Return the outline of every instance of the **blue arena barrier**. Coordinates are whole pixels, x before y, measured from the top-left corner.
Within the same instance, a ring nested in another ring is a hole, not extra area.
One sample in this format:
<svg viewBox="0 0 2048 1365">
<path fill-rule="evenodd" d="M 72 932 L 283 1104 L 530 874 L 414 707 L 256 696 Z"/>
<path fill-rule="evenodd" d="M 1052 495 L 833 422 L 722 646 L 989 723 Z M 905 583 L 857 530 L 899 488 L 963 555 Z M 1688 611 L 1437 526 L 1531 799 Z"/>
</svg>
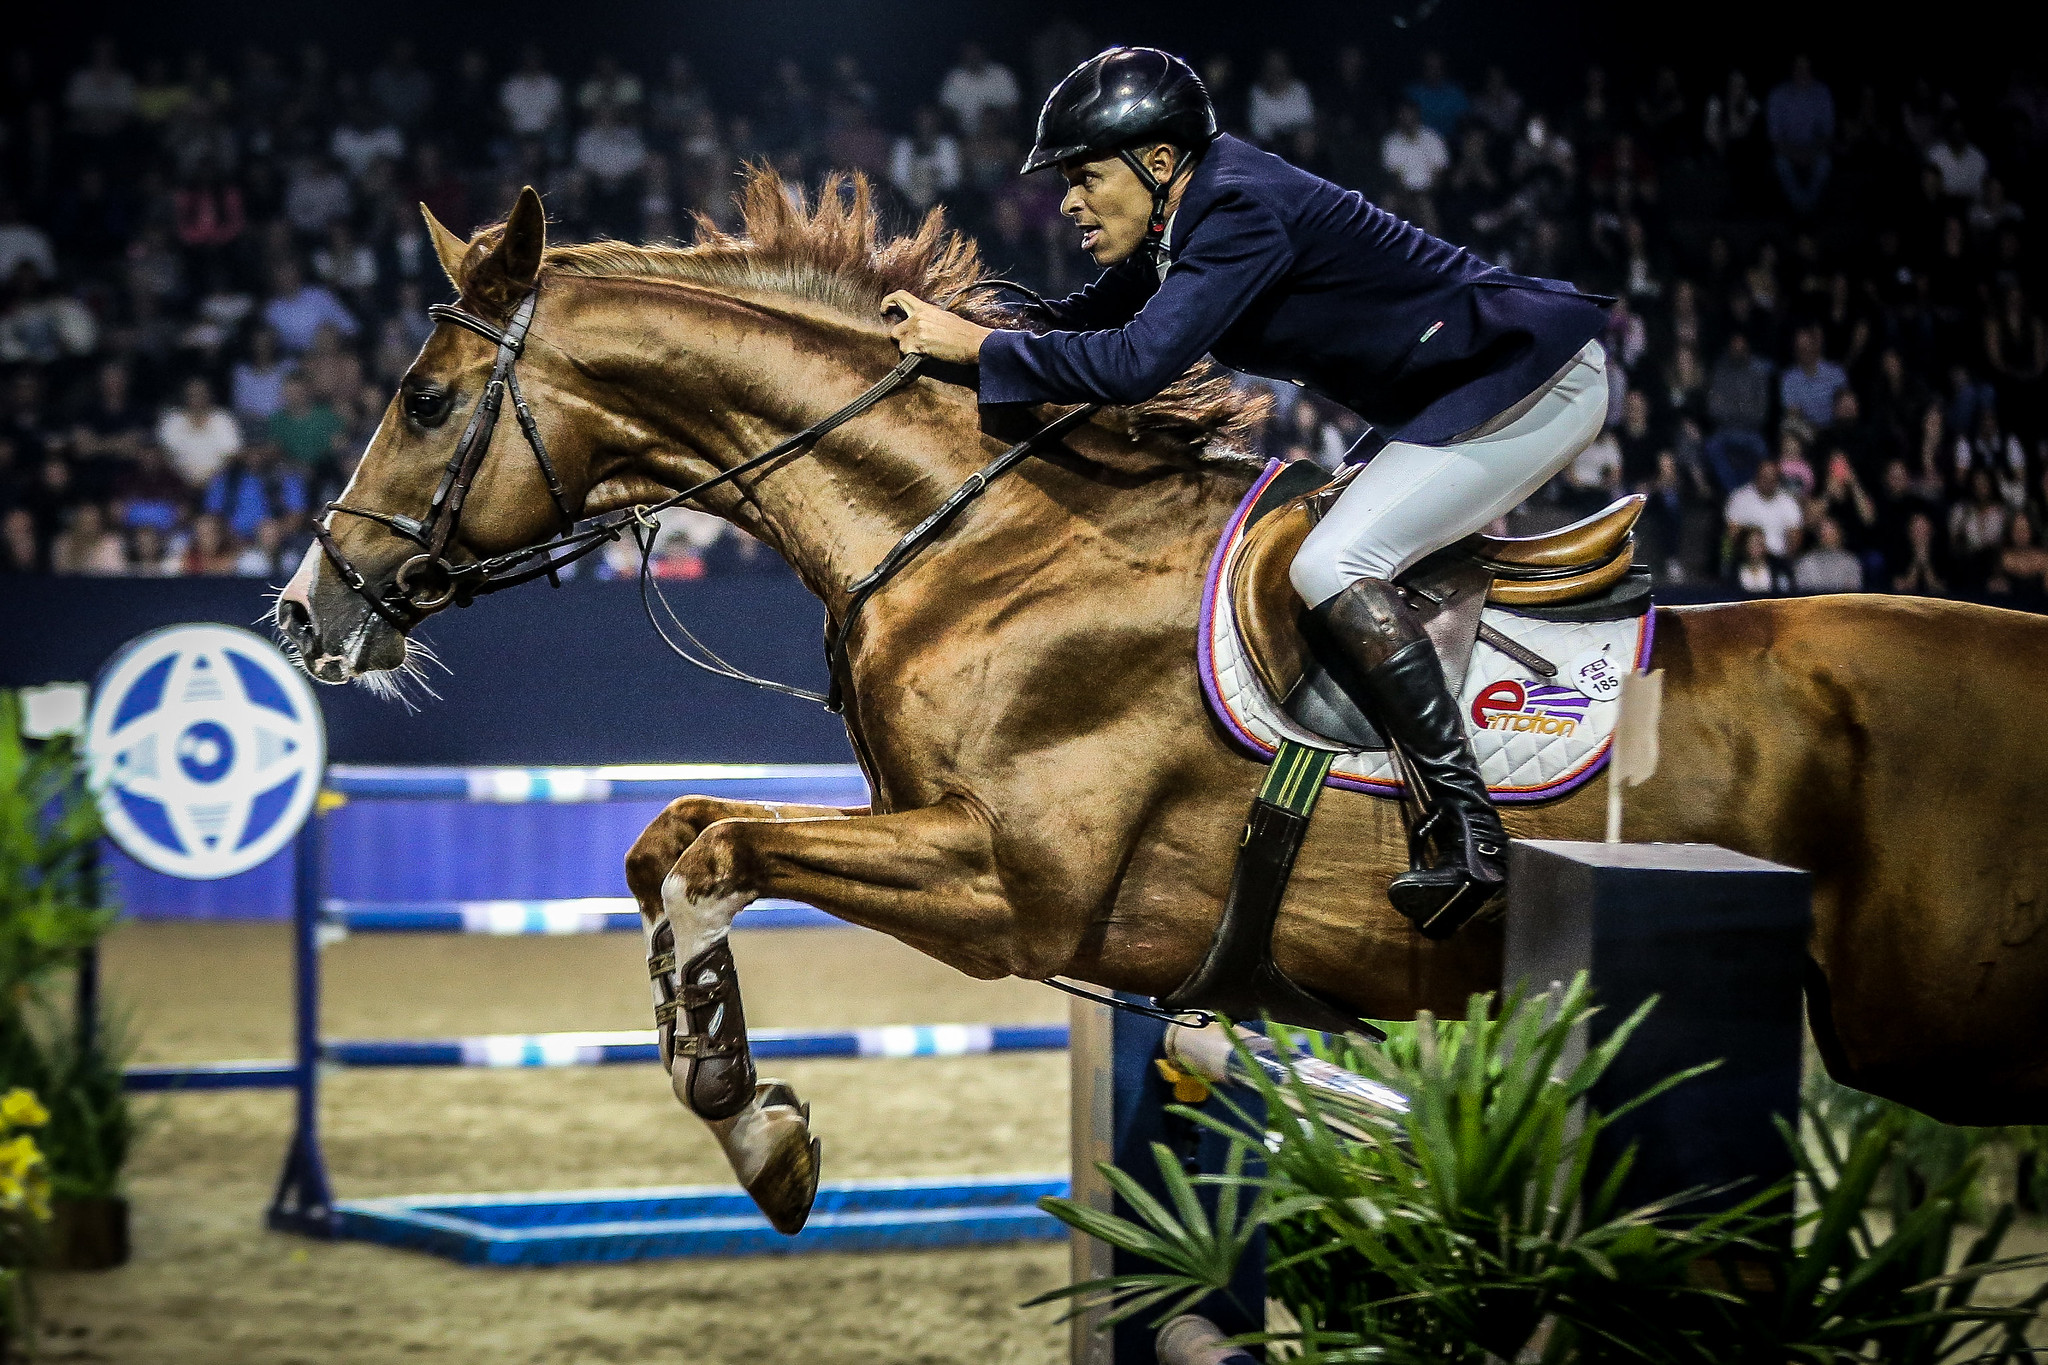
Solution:
<svg viewBox="0 0 2048 1365">
<path fill-rule="evenodd" d="M 1064 1240 L 1066 1227 L 1035 1207 L 1037 1199 L 1069 1193 L 1065 1176 L 1046 1176 L 857 1181 L 821 1186 L 809 1221 L 801 1233 L 791 1238 L 775 1231 L 743 1192 L 722 1186 L 542 1194 L 418 1197 L 342 1201 L 335 1210 L 339 1235 L 419 1250 L 475 1265 L 542 1265 L 664 1258 L 924 1249 L 1027 1240 Z"/>
</svg>

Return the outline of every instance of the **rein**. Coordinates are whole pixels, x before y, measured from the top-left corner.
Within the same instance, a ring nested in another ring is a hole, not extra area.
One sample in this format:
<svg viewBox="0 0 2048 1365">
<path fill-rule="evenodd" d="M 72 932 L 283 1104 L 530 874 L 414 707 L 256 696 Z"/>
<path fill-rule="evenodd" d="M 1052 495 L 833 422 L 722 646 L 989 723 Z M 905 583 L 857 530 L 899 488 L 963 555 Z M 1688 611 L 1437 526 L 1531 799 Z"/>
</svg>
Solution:
<svg viewBox="0 0 2048 1365">
<path fill-rule="evenodd" d="M 791 453 L 807 453 L 827 435 L 916 379 L 926 358 L 912 353 L 848 404 L 775 445 L 653 504 L 638 504 L 591 519 L 579 528 L 534 419 L 518 387 L 514 366 L 525 346 L 538 300 L 537 287 L 524 296 L 502 329 L 455 304 L 430 305 L 429 316 L 476 333 L 498 346 L 491 375 L 421 520 L 330 501 L 314 525 L 315 538 L 347 587 L 396 630 L 404 632 L 449 602 L 467 607 L 475 598 L 545 577 L 559 588 L 559 570 L 631 532 L 641 553 L 639 584 L 644 610 L 656 634 L 679 658 L 707 672 L 821 704 L 835 715 L 843 710 L 847 641 L 865 603 L 967 505 L 1043 441 L 1063 435 L 1098 412 L 1097 404 L 1071 409 L 979 469 L 885 554 L 875 568 L 852 585 L 844 618 L 827 634 L 828 695 L 750 675 L 723 659 L 688 630 L 652 580 L 651 565 L 658 515 Z M 507 395 L 564 526 L 562 535 L 499 555 L 455 564 L 446 556 Z M 343 553 L 330 528 L 335 513 L 374 521 L 422 547 L 377 591 Z M 679 644 L 655 617 L 655 599 L 688 645 Z"/>
</svg>

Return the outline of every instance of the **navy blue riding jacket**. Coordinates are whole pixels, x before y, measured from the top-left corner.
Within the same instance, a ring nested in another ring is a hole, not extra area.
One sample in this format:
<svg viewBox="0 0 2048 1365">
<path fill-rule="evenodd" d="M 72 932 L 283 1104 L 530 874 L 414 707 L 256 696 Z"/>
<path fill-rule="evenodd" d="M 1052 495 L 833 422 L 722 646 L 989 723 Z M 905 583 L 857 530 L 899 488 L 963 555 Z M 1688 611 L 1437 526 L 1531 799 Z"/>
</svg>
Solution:
<svg viewBox="0 0 2048 1365">
<path fill-rule="evenodd" d="M 1561 282 L 1511 274 L 1434 237 L 1363 198 L 1225 134 L 1199 159 L 1175 212 L 1163 283 L 1148 252 L 1139 252 L 1078 292 L 1048 304 L 1057 331 L 997 331 L 980 350 L 980 401 L 1134 403 L 1152 397 L 1206 353 L 1232 368 L 1302 384 L 1352 409 L 1389 439 L 1439 445 L 1482 424 L 1531 395 L 1606 325 L 1604 302 Z"/>
</svg>

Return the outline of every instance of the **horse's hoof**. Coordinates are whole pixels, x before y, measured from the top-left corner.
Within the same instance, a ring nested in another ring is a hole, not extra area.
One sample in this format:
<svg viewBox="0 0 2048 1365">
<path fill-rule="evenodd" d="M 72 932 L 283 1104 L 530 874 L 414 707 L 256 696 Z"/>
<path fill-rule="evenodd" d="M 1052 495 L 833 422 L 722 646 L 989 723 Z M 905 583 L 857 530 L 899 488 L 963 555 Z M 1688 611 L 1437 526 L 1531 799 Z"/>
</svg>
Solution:
<svg viewBox="0 0 2048 1365">
<path fill-rule="evenodd" d="M 812 1208 L 819 1180 L 821 1160 L 821 1142 L 803 1130 L 793 1130 L 789 1140 L 779 1146 L 754 1182 L 745 1187 L 776 1231 L 793 1236 L 804 1227 Z"/>
<path fill-rule="evenodd" d="M 808 1105 L 803 1104 L 786 1083 L 772 1080 L 760 1082 L 750 1103 L 738 1116 L 711 1124 L 741 1184 L 775 1228 L 786 1235 L 794 1235 L 805 1225 L 815 1198 L 821 1163 L 821 1143 L 810 1135 Z"/>
</svg>

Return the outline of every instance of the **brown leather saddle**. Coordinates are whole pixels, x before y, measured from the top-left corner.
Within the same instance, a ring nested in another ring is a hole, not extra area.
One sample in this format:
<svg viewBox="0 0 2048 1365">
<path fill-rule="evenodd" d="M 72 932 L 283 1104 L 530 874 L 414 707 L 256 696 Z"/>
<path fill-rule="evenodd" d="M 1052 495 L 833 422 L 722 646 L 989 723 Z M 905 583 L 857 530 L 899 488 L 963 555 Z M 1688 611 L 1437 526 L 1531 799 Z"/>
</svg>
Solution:
<svg viewBox="0 0 2048 1365">
<path fill-rule="evenodd" d="M 1483 639 L 1545 678 L 1555 675 L 1555 665 L 1492 630 L 1481 617 L 1487 604 L 1554 619 L 1610 619 L 1639 615 L 1648 608 L 1649 576 L 1631 572 L 1635 524 L 1648 500 L 1631 494 L 1592 516 L 1543 535 L 1519 539 L 1474 535 L 1420 561 L 1400 579 L 1424 629 L 1433 641 L 1454 694 L 1462 684 L 1476 642 Z M 1351 750 L 1383 750 L 1387 744 L 1332 675 L 1328 662 L 1336 657 L 1290 584 L 1289 566 L 1309 532 L 1333 504 L 1352 475 L 1347 474 L 1278 505 L 1247 530 L 1228 583 L 1240 636 L 1260 681 L 1297 724 Z"/>
</svg>

